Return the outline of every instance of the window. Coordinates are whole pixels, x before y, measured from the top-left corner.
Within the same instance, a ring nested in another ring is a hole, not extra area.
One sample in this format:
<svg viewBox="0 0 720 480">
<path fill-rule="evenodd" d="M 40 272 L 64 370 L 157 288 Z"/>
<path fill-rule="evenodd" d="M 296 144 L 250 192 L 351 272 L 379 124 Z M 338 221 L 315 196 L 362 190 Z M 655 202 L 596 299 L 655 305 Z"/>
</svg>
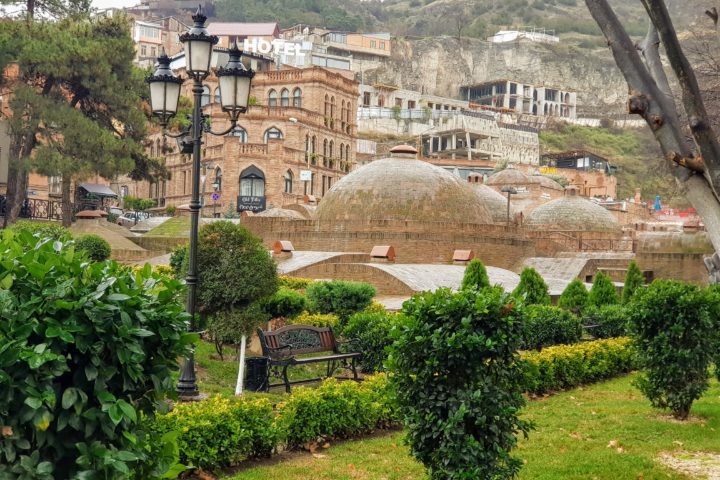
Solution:
<svg viewBox="0 0 720 480">
<path fill-rule="evenodd" d="M 268 106 L 272 107 L 276 107 L 278 101 L 277 97 L 277 93 L 274 89 L 269 91 L 268 96 Z"/>
<path fill-rule="evenodd" d="M 154 46 L 150 48 L 150 56 L 154 58 L 155 57 L 157 57 L 157 53 L 156 46 L 155 48 Z"/>
<path fill-rule="evenodd" d="M 300 108 L 302 107 L 302 92 L 300 88 L 296 88 L 293 92 L 293 107 Z"/>
<path fill-rule="evenodd" d="M 374 40 L 370 42 L 371 49 L 372 48 L 377 48 L 377 41 L 374 41 Z"/>
<path fill-rule="evenodd" d="M 141 25 L 139 26 L 140 32 L 140 36 L 144 37 L 153 38 L 160 38 L 160 29 L 147 26 Z"/>
<path fill-rule="evenodd" d="M 322 185 L 321 190 L 323 197 L 326 191 L 326 178 L 328 178 L 324 175 L 322 175 Z"/>
<path fill-rule="evenodd" d="M 203 107 L 209 104 L 210 102 L 211 94 L 210 89 L 207 85 L 203 87 L 203 92 L 201 96 L 201 107 Z"/>
<path fill-rule="evenodd" d="M 380 94 L 378 97 L 377 106 L 382 108 L 383 107 L 385 106 L 385 99 L 384 95 Z"/>
<path fill-rule="evenodd" d="M 510 95 L 517 94 L 517 84 L 513 83 L 510 83 Z"/>
<path fill-rule="evenodd" d="M 140 55 L 144 57 L 147 56 L 147 46 L 145 45 L 141 45 L 140 48 Z"/>
<path fill-rule="evenodd" d="M 240 179 L 240 196 L 263 197 L 265 194 L 265 178 L 263 172 L 254 166 L 251 166 L 241 172 Z"/>
<path fill-rule="evenodd" d="M 268 140 L 277 139 L 282 139 L 283 135 L 281 131 L 275 127 L 271 127 L 265 132 L 264 137 L 264 143 L 268 143 L 270 141 Z"/>
<path fill-rule="evenodd" d="M 310 139 L 309 135 L 306 135 L 305 140 L 305 162 L 307 163 L 309 162 L 310 146 Z"/>
<path fill-rule="evenodd" d="M 120 191 L 120 195 L 121 199 L 129 195 L 129 187 L 124 185 L 125 186 L 121 186 Z"/>
<path fill-rule="evenodd" d="M 371 97 L 370 92 L 364 92 L 363 95 L 363 106 L 368 107 L 370 106 L 371 102 Z"/>
<path fill-rule="evenodd" d="M 345 172 L 349 171 L 350 152 L 350 145 L 346 145 L 346 149 L 345 158 L 347 162 Z"/>
<path fill-rule="evenodd" d="M 234 137 L 238 137 L 240 143 L 247 143 L 247 133 L 245 129 L 239 126 L 237 126 L 236 128 L 229 133 L 228 132 L 228 136 Z"/>
<path fill-rule="evenodd" d="M 383 49 L 384 51 L 385 47 L 385 43 L 386 42 L 382 41 L 380 43 L 380 49 Z"/>
<path fill-rule="evenodd" d="M 344 149 L 344 144 L 341 143 L 340 145 L 340 149 L 339 154 L 340 160 L 343 160 L 344 156 L 344 152 L 345 148 Z"/>
<path fill-rule="evenodd" d="M 214 182 L 217 186 L 217 190 L 218 192 L 222 191 L 222 171 L 218 166 L 215 171 L 215 182 Z"/>
<path fill-rule="evenodd" d="M 288 107 L 289 105 L 289 92 L 286 88 L 281 91 L 281 106 L 284 107 Z"/>
<path fill-rule="evenodd" d="M 329 143 L 329 157 L 332 158 L 333 158 L 334 142 L 331 140 Z"/>
<path fill-rule="evenodd" d="M 317 162 L 316 154 L 317 150 L 316 148 L 317 144 L 317 141 L 316 136 L 312 136 L 311 147 L 311 154 L 312 154 L 311 158 L 311 162 L 314 166 Z"/>
<path fill-rule="evenodd" d="M 395 98 L 395 106 L 398 107 L 402 108 L 403 99 L 401 98 Z"/>
<path fill-rule="evenodd" d="M 154 158 L 155 154 L 154 151 L 154 143 L 151 142 L 150 145 L 149 150 L 149 154 L 147 155 L 151 158 Z"/>
<path fill-rule="evenodd" d="M 326 138 L 323 143 L 323 165 L 326 166 L 327 166 L 327 162 L 328 146 L 328 142 Z"/>
<path fill-rule="evenodd" d="M 182 193 L 185 194 L 187 193 L 187 171 L 183 171 L 183 180 Z"/>
<path fill-rule="evenodd" d="M 288 170 L 285 174 L 284 179 L 284 189 L 285 193 L 292 193 L 293 187 L 293 175 L 292 171 Z"/>
<path fill-rule="evenodd" d="M 161 157 L 162 155 L 162 148 L 160 139 L 157 139 L 156 142 L 156 155 L 157 157 Z"/>
<path fill-rule="evenodd" d="M 49 189 L 49 193 L 53 195 L 57 195 L 61 194 L 61 190 L 62 176 L 51 176 L 48 180 Z"/>
<path fill-rule="evenodd" d="M 408 100 L 408 109 L 415 109 L 416 107 L 416 101 L 410 100 Z"/>
</svg>

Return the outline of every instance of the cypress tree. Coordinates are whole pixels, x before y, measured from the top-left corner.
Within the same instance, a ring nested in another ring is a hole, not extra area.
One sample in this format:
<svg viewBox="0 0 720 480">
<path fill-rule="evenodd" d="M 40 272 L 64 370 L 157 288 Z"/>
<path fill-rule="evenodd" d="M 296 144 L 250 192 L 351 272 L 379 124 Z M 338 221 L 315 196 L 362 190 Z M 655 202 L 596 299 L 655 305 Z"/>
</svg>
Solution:
<svg viewBox="0 0 720 480">
<path fill-rule="evenodd" d="M 639 288 L 645 283 L 645 279 L 641 271 L 635 261 L 633 260 L 630 264 L 625 278 L 624 287 L 622 294 L 622 299 L 623 303 L 629 303 L 638 288 Z"/>
<path fill-rule="evenodd" d="M 550 305 L 551 301 L 549 294 L 549 288 L 540 274 L 534 268 L 528 267 L 522 271 L 519 284 L 513 292 L 513 296 L 517 298 L 523 298 L 527 305 L 535 304 L 546 305 Z"/>
<path fill-rule="evenodd" d="M 598 272 L 593 283 L 589 296 L 589 305 L 600 307 L 619 303 L 619 297 L 616 288 L 608 276 L 601 272 Z"/>
<path fill-rule="evenodd" d="M 490 287 L 490 281 L 484 264 L 478 259 L 472 259 L 466 268 L 461 286 L 461 290 L 467 290 L 475 287 L 478 290 Z"/>
<path fill-rule="evenodd" d="M 572 312 L 577 315 L 581 314 L 588 304 L 588 292 L 582 281 L 578 279 L 574 279 L 565 289 L 561 295 L 558 302 L 558 306 L 564 309 Z"/>
</svg>

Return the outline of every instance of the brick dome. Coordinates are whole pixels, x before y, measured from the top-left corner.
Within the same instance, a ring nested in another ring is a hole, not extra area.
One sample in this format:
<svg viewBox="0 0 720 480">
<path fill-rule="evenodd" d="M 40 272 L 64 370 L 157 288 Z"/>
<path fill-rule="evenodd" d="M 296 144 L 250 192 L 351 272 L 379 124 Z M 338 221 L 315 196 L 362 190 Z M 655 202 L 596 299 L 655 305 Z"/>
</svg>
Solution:
<svg viewBox="0 0 720 480">
<path fill-rule="evenodd" d="M 507 198 L 490 187 L 482 184 L 470 184 L 475 191 L 477 195 L 481 198 L 484 205 L 491 215 L 494 223 L 507 223 Z M 512 200 L 511 202 L 511 219 L 515 212 Z"/>
<path fill-rule="evenodd" d="M 575 195 L 570 190 L 565 197 L 553 200 L 542 205 L 533 210 L 526 219 L 525 224 L 529 229 L 538 230 L 608 232 L 621 233 L 621 226 L 612 214 L 604 208 L 589 200 Z"/>
<path fill-rule="evenodd" d="M 530 177 L 530 181 L 534 181 L 538 183 L 543 187 L 556 190 L 564 190 L 564 187 L 556 181 L 549 177 L 540 175 Z"/>
<path fill-rule="evenodd" d="M 536 183 L 531 178 L 522 172 L 513 168 L 507 168 L 488 177 L 486 184 L 489 185 L 500 186 Z"/>
<path fill-rule="evenodd" d="M 316 217 L 320 222 L 348 221 L 362 223 L 367 221 L 390 220 L 429 222 L 445 222 L 491 224 L 493 219 L 482 199 L 466 182 L 444 169 L 423 161 L 407 158 L 388 158 L 374 161 L 357 169 L 337 182 L 324 197 L 317 208 Z"/>
</svg>

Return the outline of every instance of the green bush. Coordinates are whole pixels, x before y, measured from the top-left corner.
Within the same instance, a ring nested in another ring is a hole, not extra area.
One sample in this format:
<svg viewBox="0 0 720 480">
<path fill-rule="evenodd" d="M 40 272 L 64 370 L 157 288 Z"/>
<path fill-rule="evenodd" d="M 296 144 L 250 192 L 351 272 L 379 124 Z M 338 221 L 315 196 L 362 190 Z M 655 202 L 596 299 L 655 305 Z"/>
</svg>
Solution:
<svg viewBox="0 0 720 480">
<path fill-rule="evenodd" d="M 281 433 L 275 423 L 275 417 L 272 404 L 266 399 L 230 399 L 217 396 L 201 402 L 178 403 L 169 414 L 158 416 L 154 423 L 154 430 L 161 433 L 179 431 L 178 441 L 181 462 L 186 465 L 216 472 L 220 468 L 236 465 L 247 458 L 270 456 L 278 444 Z"/>
<path fill-rule="evenodd" d="M 302 312 L 301 314 L 293 318 L 288 318 L 285 323 L 288 324 L 309 325 L 319 327 L 324 327 L 329 326 L 334 328 L 339 326 L 340 321 L 338 316 L 333 314 L 313 314 L 306 312 Z"/>
<path fill-rule="evenodd" d="M 513 292 L 513 296 L 523 300 L 526 305 L 538 304 L 541 305 L 550 305 L 551 301 L 548 287 L 544 280 L 535 269 L 528 267 L 521 272 L 520 278 L 520 282 Z"/>
<path fill-rule="evenodd" d="M 602 272 L 598 272 L 595 278 L 589 294 L 588 301 L 589 306 L 601 307 L 606 305 L 610 305 L 619 303 L 619 297 L 616 288 L 610 278 Z"/>
<path fill-rule="evenodd" d="M 498 288 L 489 288 L 479 293 L 474 290 L 453 293 L 447 289 L 416 295 L 404 304 L 405 319 L 393 331 L 394 340 L 388 365 L 393 374 L 391 378 L 413 456 L 426 466 L 432 479 L 464 479 L 513 478 L 519 471 L 523 462 L 510 456 L 510 451 L 516 446 L 518 433 L 527 434 L 531 425 L 519 418 L 519 410 L 523 406 L 521 365 L 517 352 L 522 339 L 522 313 L 515 300 Z"/>
<path fill-rule="evenodd" d="M 106 220 L 107 222 L 115 224 L 117 221 L 119 217 L 119 215 L 115 213 L 109 213 L 106 218 Z"/>
<path fill-rule="evenodd" d="M 461 287 L 462 290 L 472 289 L 470 288 L 482 289 L 490 287 L 490 281 L 484 264 L 478 259 L 472 259 L 466 268 L 465 271 Z"/>
<path fill-rule="evenodd" d="M 340 317 L 341 322 L 346 320 L 350 315 L 361 311 L 368 307 L 371 303 L 376 291 L 374 287 L 368 284 L 359 282 L 337 281 L 330 281 L 328 282 L 316 282 L 311 284 L 307 287 L 306 292 L 311 311 L 325 314 L 332 313 L 336 314 Z"/>
<path fill-rule="evenodd" d="M 582 281 L 578 279 L 575 279 L 571 282 L 570 282 L 561 295 L 558 301 L 558 306 L 575 314 L 576 315 L 581 315 L 588 303 L 588 293 L 587 289 Z"/>
<path fill-rule="evenodd" d="M 265 311 L 269 314 L 271 318 L 291 318 L 297 316 L 307 309 L 307 298 L 302 294 L 289 288 L 281 287 L 274 295 L 263 301 L 262 306 Z"/>
<path fill-rule="evenodd" d="M 628 310 L 626 306 L 617 304 L 618 305 L 606 305 L 602 307 L 589 307 L 586 311 L 583 317 L 583 324 L 588 325 L 594 325 L 595 327 L 588 330 L 590 334 L 597 338 L 609 338 L 620 337 L 628 335 Z"/>
<path fill-rule="evenodd" d="M 63 241 L 73 238 L 69 230 L 58 223 L 46 222 L 34 222 L 25 220 L 21 220 L 13 224 L 10 228 L 16 233 L 27 232 L 41 238 L 49 238 L 53 240 L 63 240 Z"/>
<path fill-rule="evenodd" d="M 582 325 L 580 319 L 571 313 L 556 307 L 544 305 L 531 305 L 523 310 L 524 319 L 523 336 L 523 348 L 540 350 L 545 346 L 576 343 L 582 337 Z"/>
<path fill-rule="evenodd" d="M 183 267 L 188 251 L 188 244 L 176 247 L 171 253 L 170 260 L 170 266 L 173 270 L 177 278 L 181 278 L 183 275 Z"/>
<path fill-rule="evenodd" d="M 84 253 L 87 257 L 96 262 L 102 262 L 110 258 L 111 252 L 110 244 L 104 239 L 97 235 L 90 234 L 88 235 L 84 235 L 75 240 L 75 247 L 78 252 Z"/>
<path fill-rule="evenodd" d="M 532 394 L 542 394 L 553 391 L 570 388 L 599 381 L 632 371 L 637 368 L 637 361 L 629 338 L 618 338 L 574 344 L 548 347 L 539 352 L 527 352 L 523 354 L 525 381 L 525 390 Z"/>
<path fill-rule="evenodd" d="M 214 344 L 219 357 L 224 360 L 224 346 L 231 345 L 240 345 L 243 334 L 247 335 L 246 330 L 248 325 L 253 325 L 258 326 L 270 320 L 270 317 L 263 308 L 260 303 L 256 302 L 244 308 L 217 312 L 207 318 L 207 332 L 211 340 Z"/>
<path fill-rule="evenodd" d="M 75 254 L 70 242 L 49 242 L 40 240 L 27 232 L 3 231 L 0 243 L 0 337 L 0 423 L 4 426 L 0 462 L 0 478 L 98 478 L 117 479 L 130 477 L 131 470 L 140 478 L 157 478 L 161 469 L 148 454 L 161 450 L 172 453 L 172 446 L 158 448 L 164 441 L 147 435 L 139 421 L 141 417 L 151 419 L 160 400 L 174 388 L 171 372 L 178 369 L 177 359 L 188 354 L 192 337 L 186 333 L 188 318 L 181 302 L 183 287 L 180 282 L 153 273 L 149 265 L 137 273 L 114 262 L 88 264 L 82 256 Z M 33 472 L 17 473 L 32 466 Z"/>
<path fill-rule="evenodd" d="M 669 409 L 677 419 L 687 419 L 693 402 L 708 388 L 709 366 L 716 351 L 716 320 L 714 316 L 718 307 L 718 298 L 708 289 L 702 289 L 694 285 L 673 281 L 656 281 L 647 288 L 638 291 L 629 309 L 630 327 L 640 359 L 642 375 L 636 384 L 656 408 Z"/>
<path fill-rule="evenodd" d="M 279 275 L 278 278 L 278 284 L 280 287 L 284 287 L 295 290 L 303 290 L 309 286 L 313 281 L 312 279 L 292 277 L 285 275 Z"/>
<path fill-rule="evenodd" d="M 630 264 L 625 278 L 623 291 L 622 294 L 622 302 L 626 304 L 630 302 L 636 291 L 643 286 L 645 282 L 645 278 L 634 259 Z"/>
<path fill-rule="evenodd" d="M 398 314 L 386 312 L 378 313 L 361 312 L 351 316 L 342 332 L 343 337 L 349 342 L 347 348 L 352 351 L 361 352 L 363 355 L 360 363 L 363 373 L 369 373 L 384 371 L 384 364 L 387 358 L 387 349 L 392 342 L 390 332 L 397 321 Z"/>
</svg>

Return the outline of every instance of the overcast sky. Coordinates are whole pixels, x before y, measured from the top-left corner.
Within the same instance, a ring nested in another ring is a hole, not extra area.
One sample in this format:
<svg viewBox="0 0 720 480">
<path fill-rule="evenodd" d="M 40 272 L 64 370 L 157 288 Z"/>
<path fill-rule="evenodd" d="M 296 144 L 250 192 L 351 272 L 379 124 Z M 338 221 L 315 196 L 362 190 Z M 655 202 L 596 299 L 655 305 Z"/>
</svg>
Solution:
<svg viewBox="0 0 720 480">
<path fill-rule="evenodd" d="M 93 0 L 92 5 L 96 8 L 102 9 L 106 8 L 115 7 L 119 8 L 124 7 L 133 6 L 139 3 L 139 0 Z"/>
</svg>

